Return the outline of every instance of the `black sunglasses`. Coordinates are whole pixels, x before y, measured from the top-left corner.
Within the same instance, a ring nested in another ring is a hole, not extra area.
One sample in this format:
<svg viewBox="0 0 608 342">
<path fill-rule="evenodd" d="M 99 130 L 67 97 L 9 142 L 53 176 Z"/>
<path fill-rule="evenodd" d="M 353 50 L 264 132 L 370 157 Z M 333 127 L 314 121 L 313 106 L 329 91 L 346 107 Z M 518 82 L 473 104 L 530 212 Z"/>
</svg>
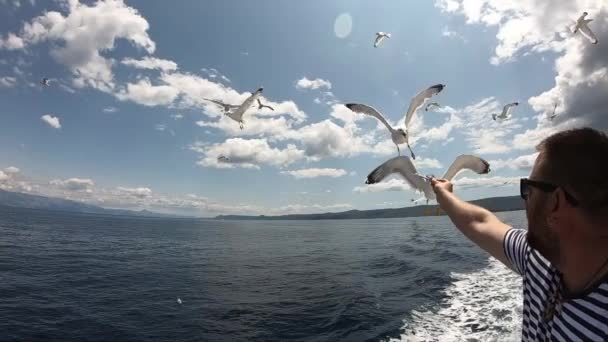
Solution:
<svg viewBox="0 0 608 342">
<path fill-rule="evenodd" d="M 523 199 L 527 201 L 530 191 L 530 187 L 534 187 L 542 191 L 547 192 L 552 192 L 556 190 L 559 186 L 549 183 L 537 181 L 530 180 L 526 178 L 522 178 L 520 181 L 520 194 Z M 568 193 L 567 191 L 563 190 L 567 201 L 573 206 L 577 206 L 579 204 L 578 200 Z"/>
</svg>

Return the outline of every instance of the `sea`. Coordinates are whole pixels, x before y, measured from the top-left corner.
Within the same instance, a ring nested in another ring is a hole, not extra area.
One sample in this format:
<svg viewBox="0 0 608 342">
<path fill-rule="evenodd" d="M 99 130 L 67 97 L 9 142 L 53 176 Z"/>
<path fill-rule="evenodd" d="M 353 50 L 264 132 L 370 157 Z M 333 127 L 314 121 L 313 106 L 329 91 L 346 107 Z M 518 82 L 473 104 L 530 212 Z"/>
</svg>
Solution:
<svg viewBox="0 0 608 342">
<path fill-rule="evenodd" d="M 520 339 L 521 315 L 521 279 L 466 239 L 446 217 L 428 217 L 362 220 L 281 221 L 236 221 L 115 217 L 2 207 L 0 211 L 0 341 L 515 341 Z M 515 227 L 525 227 L 525 212 L 499 212 L 500 218 Z"/>
</svg>

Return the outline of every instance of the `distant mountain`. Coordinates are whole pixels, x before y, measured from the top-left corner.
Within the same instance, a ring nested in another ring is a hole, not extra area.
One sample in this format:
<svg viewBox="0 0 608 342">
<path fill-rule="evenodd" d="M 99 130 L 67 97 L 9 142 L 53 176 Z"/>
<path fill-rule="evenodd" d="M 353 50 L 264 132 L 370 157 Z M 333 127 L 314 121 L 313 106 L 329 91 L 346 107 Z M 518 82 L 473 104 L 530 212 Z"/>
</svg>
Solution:
<svg viewBox="0 0 608 342">
<path fill-rule="evenodd" d="M 82 213 L 110 215 L 130 216 L 149 217 L 181 217 L 157 213 L 146 210 L 137 211 L 117 209 L 109 209 L 76 201 L 58 198 L 27 194 L 0 190 L 0 205 L 5 206 L 26 208 L 73 212 Z"/>
<path fill-rule="evenodd" d="M 216 217 L 216 219 L 225 220 L 311 220 L 334 219 L 365 219 L 388 218 L 430 216 L 443 215 L 443 212 L 438 205 L 421 205 L 421 206 L 387 209 L 363 210 L 353 210 L 335 213 L 305 214 L 298 214 L 275 216 L 263 216 L 221 215 Z M 470 202 L 494 212 L 521 210 L 525 209 L 524 202 L 520 196 L 511 196 L 509 197 L 498 197 L 475 200 Z"/>
</svg>

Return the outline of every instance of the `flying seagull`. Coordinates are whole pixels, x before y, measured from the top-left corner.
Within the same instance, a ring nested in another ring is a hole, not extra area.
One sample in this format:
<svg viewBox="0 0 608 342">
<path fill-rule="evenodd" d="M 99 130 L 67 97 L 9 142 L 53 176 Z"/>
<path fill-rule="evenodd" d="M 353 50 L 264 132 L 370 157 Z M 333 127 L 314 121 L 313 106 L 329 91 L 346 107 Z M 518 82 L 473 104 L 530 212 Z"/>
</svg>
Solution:
<svg viewBox="0 0 608 342">
<path fill-rule="evenodd" d="M 48 87 L 50 84 L 50 80 L 47 78 L 43 78 L 40 82 L 41 85 L 45 87 Z"/>
<path fill-rule="evenodd" d="M 383 116 L 382 114 L 372 107 L 364 104 L 349 103 L 344 105 L 354 112 L 369 115 L 375 117 L 386 126 L 389 131 L 391 135 L 391 139 L 396 146 L 398 151 L 398 155 L 400 155 L 400 150 L 399 145 L 407 142 L 406 132 L 401 128 L 395 128 L 390 125 Z"/>
<path fill-rule="evenodd" d="M 583 14 L 577 19 L 576 24 L 573 30 L 574 35 L 575 34 L 580 30 L 581 34 L 587 38 L 592 44 L 598 44 L 598 40 L 594 34 L 591 30 L 588 25 L 593 19 L 585 19 L 585 18 L 588 14 L 587 12 L 583 12 Z"/>
<path fill-rule="evenodd" d="M 367 177 L 366 184 L 372 184 L 379 183 L 390 175 L 396 173 L 400 174 L 412 188 L 423 193 L 427 200 L 435 199 L 435 195 L 430 182 L 431 177 L 420 175 L 417 171 L 410 158 L 403 156 L 400 156 L 390 159 L 372 171 Z M 478 157 L 470 155 L 460 155 L 454 161 L 443 176 L 443 179 L 451 180 L 463 170 L 471 170 L 479 174 L 486 174 L 490 172 L 490 166 L 488 162 Z"/>
<path fill-rule="evenodd" d="M 251 95 L 235 110 L 231 112 L 224 113 L 229 117 L 239 123 L 239 126 L 242 130 L 244 127 L 243 116 L 245 113 L 252 105 L 261 95 L 264 88 L 260 87 Z"/>
<path fill-rule="evenodd" d="M 443 107 L 438 103 L 436 102 L 430 102 L 432 103 L 428 103 L 425 107 L 425 111 L 429 111 L 432 107 L 439 108 Z"/>
<path fill-rule="evenodd" d="M 182 302 L 181 298 L 177 298 L 177 303 L 181 305 L 182 303 Z"/>
<path fill-rule="evenodd" d="M 204 98 L 204 100 L 209 101 L 221 107 L 224 113 L 225 114 L 234 109 L 239 107 L 240 106 L 236 105 L 227 104 L 221 101 L 217 100 L 210 99 Z"/>
<path fill-rule="evenodd" d="M 555 114 L 557 106 L 557 103 L 555 103 L 554 108 L 552 115 L 548 117 L 551 121 L 552 120 L 558 115 Z"/>
<path fill-rule="evenodd" d="M 514 107 L 519 105 L 519 103 L 518 102 L 514 102 L 504 106 L 502 112 L 499 114 L 492 114 L 492 117 L 495 122 L 498 119 L 503 120 L 508 119 L 511 115 L 512 110 L 513 112 Z"/>
<path fill-rule="evenodd" d="M 374 47 L 377 48 L 385 39 L 386 38 L 391 38 L 391 34 L 389 33 L 381 32 L 377 32 L 374 44 Z"/>
<path fill-rule="evenodd" d="M 229 162 L 230 160 L 229 158 L 223 155 L 222 155 L 218 157 L 217 160 L 219 162 Z"/>
<path fill-rule="evenodd" d="M 258 109 L 260 110 L 264 108 L 267 108 L 271 110 L 272 111 L 274 111 L 274 108 L 268 105 L 266 105 L 262 104 L 259 98 L 257 100 L 258 105 Z"/>
<path fill-rule="evenodd" d="M 398 151 L 398 155 L 400 155 L 400 150 L 399 145 L 406 143 L 410 152 L 413 160 L 415 156 L 409 144 L 408 126 L 415 112 L 424 104 L 426 100 L 439 93 L 445 86 L 441 84 L 437 84 L 422 91 L 413 98 L 405 115 L 405 125 L 406 129 L 392 127 L 387 121 L 382 114 L 372 107 L 364 104 L 350 103 L 344 105 L 354 112 L 369 115 L 375 117 L 385 125 L 391 134 L 391 138 L 393 142 L 397 147 Z"/>
</svg>

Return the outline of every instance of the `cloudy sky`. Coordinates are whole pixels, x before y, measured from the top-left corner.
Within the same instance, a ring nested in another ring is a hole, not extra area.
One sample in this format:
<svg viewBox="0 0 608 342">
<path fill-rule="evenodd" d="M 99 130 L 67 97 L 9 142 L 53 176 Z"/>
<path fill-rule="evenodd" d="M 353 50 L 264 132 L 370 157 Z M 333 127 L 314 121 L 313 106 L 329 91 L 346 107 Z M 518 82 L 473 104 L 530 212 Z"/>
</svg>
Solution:
<svg viewBox="0 0 608 342">
<path fill-rule="evenodd" d="M 500 0 L 385 1 L 381 6 L 368 1 L 295 2 L 191 1 L 162 2 L 118 0 L 82 1 L 0 0 L 0 189 L 69 198 L 103 206 L 206 216 L 228 213 L 257 214 L 304 213 L 407 206 L 419 196 L 398 179 L 367 187 L 363 180 L 372 169 L 397 153 L 386 131 L 373 119 L 352 113 L 341 104 L 348 102 L 363 102 L 382 111 L 393 125 L 400 122 L 413 94 L 439 82 L 447 86 L 435 100 L 444 106 L 440 111 L 417 114 L 411 131 L 417 166 L 422 174 L 441 175 L 459 153 L 476 154 L 491 162 L 492 174 L 482 177 L 463 174 L 455 190 L 465 199 L 518 194 L 517 178 L 529 174 L 536 142 L 555 131 L 586 125 L 604 129 L 608 126 L 608 3 L 601 0 L 524 0 L 511 3 Z M 237 104 L 260 86 L 264 87 L 263 100 L 277 110 L 251 108 L 245 116 L 244 131 L 204 97 Z M 600 44 L 592 45 L 581 36 L 568 33 L 568 28 L 583 11 L 587 11 Z M 507 103 L 520 102 L 511 120 L 498 124 L 490 118 Z M 392 37 L 375 50 L 372 45 L 375 31 L 391 32 Z M 49 88 L 39 85 L 43 76 L 50 80 Z M 546 119 L 557 103 L 555 120 Z M 223 154 L 230 162 L 217 162 Z"/>
</svg>

